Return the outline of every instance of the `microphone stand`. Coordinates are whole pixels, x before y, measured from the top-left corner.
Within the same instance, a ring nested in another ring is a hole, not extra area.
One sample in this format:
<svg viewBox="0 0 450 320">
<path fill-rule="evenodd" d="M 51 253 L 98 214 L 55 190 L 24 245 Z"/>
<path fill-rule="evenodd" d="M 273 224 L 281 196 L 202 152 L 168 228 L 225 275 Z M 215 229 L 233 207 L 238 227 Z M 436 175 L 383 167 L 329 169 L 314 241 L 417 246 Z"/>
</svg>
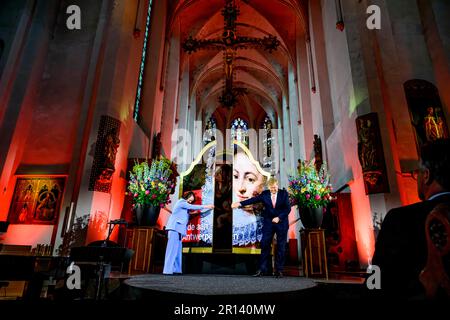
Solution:
<svg viewBox="0 0 450 320">
<path fill-rule="evenodd" d="M 100 256 L 98 265 L 99 267 L 98 277 L 99 275 L 98 281 L 95 300 L 100 300 L 101 296 L 103 280 L 105 276 L 105 272 L 106 266 L 109 264 L 105 264 L 103 256 Z M 116 226 L 116 225 L 121 224 L 128 225 L 128 224 L 125 220 L 119 219 L 120 220 L 115 220 L 108 222 L 109 228 L 107 237 L 103 242 L 101 246 L 102 248 L 106 248 L 108 246 L 108 242 L 113 231 Z"/>
<path fill-rule="evenodd" d="M 121 219 L 117 220 L 113 220 L 109 222 L 108 221 L 109 229 L 108 234 L 106 239 L 103 241 L 102 246 L 103 247 L 107 247 L 107 244 L 110 239 L 110 237 L 116 226 L 116 225 L 123 224 L 127 226 L 128 226 L 128 224 L 125 220 Z"/>
</svg>

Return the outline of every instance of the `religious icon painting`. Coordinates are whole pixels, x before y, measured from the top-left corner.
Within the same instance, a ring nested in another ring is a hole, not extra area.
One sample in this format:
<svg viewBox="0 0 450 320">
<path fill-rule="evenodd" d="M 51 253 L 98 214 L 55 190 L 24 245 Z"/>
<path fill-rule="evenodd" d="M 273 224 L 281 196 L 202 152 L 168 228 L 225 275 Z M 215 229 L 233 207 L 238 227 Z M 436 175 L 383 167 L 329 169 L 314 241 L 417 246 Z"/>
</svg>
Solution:
<svg viewBox="0 0 450 320">
<path fill-rule="evenodd" d="M 65 181 L 65 177 L 19 177 L 16 182 L 13 198 L 8 217 L 8 221 L 12 224 L 43 224 L 54 225 L 58 219 L 63 191 L 64 191 Z"/>
<path fill-rule="evenodd" d="M 416 135 L 416 144 L 418 152 L 420 152 L 420 148 L 424 143 L 440 139 L 449 137 L 449 131 L 443 110 L 438 90 L 433 84 L 427 81 L 419 79 L 413 79 L 404 83 L 404 88 L 409 110 L 412 125 Z"/>
</svg>

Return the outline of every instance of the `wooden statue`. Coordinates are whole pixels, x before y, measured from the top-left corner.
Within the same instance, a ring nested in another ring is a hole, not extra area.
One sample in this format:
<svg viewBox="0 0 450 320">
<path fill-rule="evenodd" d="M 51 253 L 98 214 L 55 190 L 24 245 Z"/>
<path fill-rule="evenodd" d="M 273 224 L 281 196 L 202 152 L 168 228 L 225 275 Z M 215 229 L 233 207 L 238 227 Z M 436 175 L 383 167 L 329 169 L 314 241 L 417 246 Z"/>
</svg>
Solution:
<svg viewBox="0 0 450 320">
<path fill-rule="evenodd" d="M 314 141 L 313 143 L 314 147 L 315 167 L 317 172 L 319 172 L 323 164 L 322 144 L 321 139 L 318 135 L 314 135 Z"/>
<path fill-rule="evenodd" d="M 427 141 L 432 141 L 443 138 L 447 138 L 447 132 L 445 124 L 442 119 L 432 106 L 427 108 L 427 114 L 424 119 L 424 127 Z"/>
<path fill-rule="evenodd" d="M 161 138 L 161 134 L 159 131 L 154 137 L 152 152 L 152 158 L 155 159 L 159 159 L 162 155 L 162 145 Z"/>
<path fill-rule="evenodd" d="M 103 144 L 103 153 L 104 159 L 103 164 L 100 169 L 100 175 L 98 180 L 102 183 L 107 183 L 112 180 L 112 176 L 115 171 L 115 163 L 117 151 L 120 144 L 120 140 L 118 137 L 117 129 L 114 128 L 105 136 Z"/>
<path fill-rule="evenodd" d="M 389 185 L 388 181 L 380 130 L 378 121 L 378 117 L 376 113 L 371 113 L 361 116 L 356 119 L 357 132 L 358 136 L 358 156 L 362 169 L 366 194 L 384 193 L 389 192 Z"/>
</svg>

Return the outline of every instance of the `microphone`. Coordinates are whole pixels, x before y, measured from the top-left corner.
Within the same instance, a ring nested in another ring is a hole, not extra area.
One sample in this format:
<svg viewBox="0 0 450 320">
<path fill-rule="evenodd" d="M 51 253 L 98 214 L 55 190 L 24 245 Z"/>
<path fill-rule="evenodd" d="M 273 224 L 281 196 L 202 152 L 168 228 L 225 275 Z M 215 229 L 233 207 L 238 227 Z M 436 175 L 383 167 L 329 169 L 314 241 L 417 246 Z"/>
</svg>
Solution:
<svg viewBox="0 0 450 320">
<path fill-rule="evenodd" d="M 128 222 L 124 219 L 115 219 L 117 220 L 112 220 L 109 222 L 108 223 L 108 224 L 115 225 L 128 225 Z"/>
</svg>

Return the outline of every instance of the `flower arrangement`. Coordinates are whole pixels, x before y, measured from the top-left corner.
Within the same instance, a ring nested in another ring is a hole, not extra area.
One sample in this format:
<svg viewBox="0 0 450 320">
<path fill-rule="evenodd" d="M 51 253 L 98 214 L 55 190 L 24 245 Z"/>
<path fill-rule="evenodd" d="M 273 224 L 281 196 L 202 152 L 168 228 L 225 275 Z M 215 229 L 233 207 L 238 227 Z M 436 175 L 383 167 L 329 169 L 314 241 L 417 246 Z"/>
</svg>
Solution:
<svg viewBox="0 0 450 320">
<path fill-rule="evenodd" d="M 169 197 L 174 187 L 174 183 L 170 179 L 172 172 L 172 162 L 165 158 L 160 158 L 162 159 L 152 161 L 150 167 L 147 161 L 140 163 L 136 163 L 131 172 L 128 188 L 129 194 L 133 196 L 133 206 L 140 205 L 144 206 L 146 205 L 163 207 L 170 202 Z"/>
<path fill-rule="evenodd" d="M 317 172 L 314 164 L 314 160 L 310 161 L 300 161 L 297 173 L 289 176 L 289 183 L 288 190 L 292 203 L 297 205 L 300 207 L 309 207 L 316 208 L 325 206 L 332 200 L 332 196 L 330 194 L 332 191 L 332 187 L 330 183 L 330 177 L 327 171 L 326 164 L 323 164 L 319 172 Z"/>
</svg>

